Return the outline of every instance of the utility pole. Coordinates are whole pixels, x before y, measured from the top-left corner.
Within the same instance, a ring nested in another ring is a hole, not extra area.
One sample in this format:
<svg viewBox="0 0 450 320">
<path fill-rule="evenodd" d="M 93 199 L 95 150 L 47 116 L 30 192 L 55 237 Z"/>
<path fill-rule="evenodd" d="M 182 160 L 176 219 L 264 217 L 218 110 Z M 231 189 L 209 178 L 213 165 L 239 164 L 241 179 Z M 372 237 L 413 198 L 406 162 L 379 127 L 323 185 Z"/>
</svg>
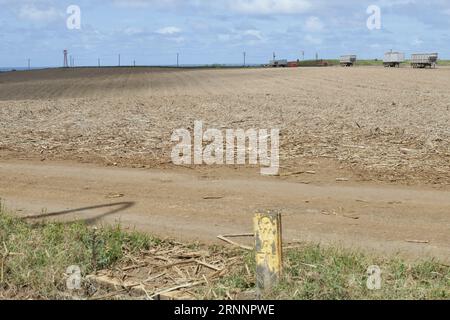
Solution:
<svg viewBox="0 0 450 320">
<path fill-rule="evenodd" d="M 101 66 L 101 62 L 99 57 L 98 59 L 98 66 L 100 69 Z"/>
<path fill-rule="evenodd" d="M 273 59 L 275 62 L 276 58 L 276 54 L 277 53 L 273 52 Z"/>
<path fill-rule="evenodd" d="M 136 61 L 134 59 L 133 64 L 133 66 L 136 67 Z"/>
<path fill-rule="evenodd" d="M 243 54 L 244 60 L 244 67 L 246 67 L 246 53 L 244 50 Z"/>
<path fill-rule="evenodd" d="M 302 51 L 302 58 L 303 62 L 305 58 L 305 53 L 306 52 Z"/>
<path fill-rule="evenodd" d="M 177 67 L 179 67 L 179 53 L 177 53 Z"/>
<path fill-rule="evenodd" d="M 118 58 L 118 65 L 120 68 L 121 64 L 121 56 L 119 53 Z"/>
<path fill-rule="evenodd" d="M 28 70 L 31 70 L 31 61 L 32 60 L 28 59 Z"/>
</svg>

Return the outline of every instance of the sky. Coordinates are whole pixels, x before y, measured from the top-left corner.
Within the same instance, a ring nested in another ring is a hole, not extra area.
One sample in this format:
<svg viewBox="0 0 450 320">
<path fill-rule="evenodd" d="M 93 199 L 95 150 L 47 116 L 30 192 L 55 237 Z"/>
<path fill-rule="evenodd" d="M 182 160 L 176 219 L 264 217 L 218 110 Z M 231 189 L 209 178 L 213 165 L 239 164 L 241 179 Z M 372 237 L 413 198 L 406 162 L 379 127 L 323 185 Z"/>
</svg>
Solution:
<svg viewBox="0 0 450 320">
<path fill-rule="evenodd" d="M 63 65 L 63 50 L 67 49 L 74 58 L 76 65 L 97 65 L 99 58 L 102 65 L 117 65 L 119 53 L 122 65 L 131 65 L 135 60 L 137 65 L 174 65 L 179 52 L 180 64 L 242 64 L 244 51 L 248 63 L 268 63 L 275 51 L 277 59 L 295 60 L 299 58 L 312 59 L 318 54 L 319 58 L 337 58 L 343 54 L 357 54 L 359 58 L 375 59 L 383 57 L 384 52 L 391 50 L 404 52 L 408 55 L 415 52 L 439 52 L 441 58 L 450 58 L 450 0 L 235 0 L 10 0 L 0 0 L 0 67 L 25 67 L 29 58 L 33 67 L 54 67 Z M 80 29 L 67 28 L 67 22 L 72 12 L 66 13 L 70 4 L 80 7 Z M 373 13 L 367 9 L 374 5 L 380 8 L 380 29 L 368 29 L 367 22 Z"/>
</svg>

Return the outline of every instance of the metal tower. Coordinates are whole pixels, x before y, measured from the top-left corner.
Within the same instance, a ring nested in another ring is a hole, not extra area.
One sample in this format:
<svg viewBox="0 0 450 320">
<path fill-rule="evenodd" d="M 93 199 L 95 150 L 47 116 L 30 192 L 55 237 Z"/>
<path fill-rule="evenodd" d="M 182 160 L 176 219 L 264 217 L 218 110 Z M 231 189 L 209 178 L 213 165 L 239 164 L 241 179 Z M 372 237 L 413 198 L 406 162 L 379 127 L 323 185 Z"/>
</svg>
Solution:
<svg viewBox="0 0 450 320">
<path fill-rule="evenodd" d="M 62 51 L 64 52 L 64 68 L 68 68 L 69 67 L 68 60 L 68 51 L 66 50 Z"/>
</svg>

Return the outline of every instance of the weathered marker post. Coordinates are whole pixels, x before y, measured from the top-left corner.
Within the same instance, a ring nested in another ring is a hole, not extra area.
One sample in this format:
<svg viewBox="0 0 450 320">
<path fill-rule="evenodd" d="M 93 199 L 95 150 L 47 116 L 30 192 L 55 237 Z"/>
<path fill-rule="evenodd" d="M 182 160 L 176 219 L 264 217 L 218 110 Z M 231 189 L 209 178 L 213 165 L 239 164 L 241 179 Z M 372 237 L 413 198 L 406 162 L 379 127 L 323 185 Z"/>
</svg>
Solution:
<svg viewBox="0 0 450 320">
<path fill-rule="evenodd" d="M 256 282 L 259 293 L 270 291 L 273 287 L 277 285 L 282 274 L 282 232 L 281 213 L 276 211 L 270 211 L 266 212 L 259 212 L 255 215 L 254 220 L 256 259 Z"/>
</svg>

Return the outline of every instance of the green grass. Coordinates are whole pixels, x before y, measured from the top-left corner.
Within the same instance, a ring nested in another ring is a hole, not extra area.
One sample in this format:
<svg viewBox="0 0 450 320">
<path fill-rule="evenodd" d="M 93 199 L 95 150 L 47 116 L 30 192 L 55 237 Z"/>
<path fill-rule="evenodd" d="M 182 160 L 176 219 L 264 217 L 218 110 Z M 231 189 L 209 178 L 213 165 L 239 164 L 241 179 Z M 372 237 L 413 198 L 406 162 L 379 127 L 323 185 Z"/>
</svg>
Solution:
<svg viewBox="0 0 450 320">
<path fill-rule="evenodd" d="M 364 253 L 334 248 L 325 248 L 315 245 L 304 245 L 299 248 L 285 250 L 284 274 L 279 286 L 271 293 L 264 297 L 268 299 L 286 299 L 303 300 L 308 299 L 325 300 L 408 299 L 450 299 L 450 267 L 433 260 L 424 261 L 411 264 L 397 258 L 389 258 L 374 257 Z M 239 292 L 253 289 L 255 285 L 255 279 L 253 275 L 249 275 L 247 270 L 255 270 L 253 254 L 247 254 L 240 265 L 228 276 L 216 285 L 216 296 L 225 297 L 227 292 Z M 368 266 L 377 265 L 382 269 L 382 290 L 372 291 L 367 288 L 367 274 Z"/>
<path fill-rule="evenodd" d="M 105 227 L 96 231 L 82 223 L 63 224 L 59 223 L 50 223 L 31 225 L 19 219 L 5 213 L 0 208 L 0 298 L 2 292 L 8 292 L 8 297 L 23 297 L 29 295 L 34 298 L 59 298 L 61 293 L 66 291 L 66 279 L 65 272 L 69 266 L 76 265 L 80 267 L 83 275 L 87 275 L 96 269 L 102 269 L 110 267 L 122 259 L 125 252 L 137 252 L 142 249 L 148 248 L 155 240 L 145 235 L 137 233 L 125 233 L 118 227 Z"/>
<path fill-rule="evenodd" d="M 382 58 L 381 60 L 376 59 L 378 60 L 373 59 L 375 60 L 357 60 L 356 66 L 383 66 L 383 62 Z"/>
<path fill-rule="evenodd" d="M 325 62 L 330 66 L 335 66 L 339 65 L 339 60 L 330 59 L 327 59 L 323 60 L 318 60 L 320 61 L 312 60 L 300 61 L 299 64 L 300 67 L 309 67 L 318 66 L 318 62 L 322 62 L 321 61 Z M 357 60 L 356 66 L 383 66 L 383 60 L 381 59 L 375 59 L 369 60 L 365 59 L 367 60 Z M 439 60 L 438 62 L 438 66 L 450 66 L 450 60 Z M 408 59 L 401 65 L 408 65 L 408 67 L 410 63 Z"/>
<path fill-rule="evenodd" d="M 80 267 L 83 275 L 87 275 L 96 270 L 112 268 L 152 247 L 162 245 L 162 241 L 137 232 L 126 233 L 118 227 L 103 227 L 95 230 L 82 223 L 46 223 L 31 225 L 18 218 L 8 214 L 0 206 L 0 298 L 16 298 L 53 299 L 65 298 L 66 286 L 66 271 L 69 266 L 76 265 Z M 272 299 L 333 299 L 337 300 L 352 299 L 450 299 L 450 267 L 433 260 L 418 262 L 414 264 L 408 263 L 398 258 L 384 258 L 337 248 L 325 248 L 315 245 L 303 244 L 299 248 L 285 250 L 284 275 L 278 287 L 263 298 Z M 239 257 L 223 279 L 196 289 L 200 297 L 219 299 L 247 291 L 254 291 L 255 283 L 255 266 L 253 253 L 232 253 Z M 367 290 L 367 268 L 372 265 L 378 265 L 382 270 L 382 289 L 378 291 Z M 212 252 L 224 252 L 224 256 L 228 251 L 216 246 L 207 248 Z M 192 248 L 198 248 L 198 244 L 193 244 Z"/>
<path fill-rule="evenodd" d="M 300 61 L 299 64 L 300 67 L 306 67 L 323 66 L 325 62 L 327 66 L 336 66 L 340 65 L 340 60 L 336 59 L 326 59 L 322 60 L 312 60 Z M 380 66 L 384 65 L 382 60 L 377 60 L 373 59 L 375 60 L 357 60 L 356 66 Z"/>
<path fill-rule="evenodd" d="M 438 66 L 450 66 L 450 60 L 438 60 Z"/>
<path fill-rule="evenodd" d="M 311 60 L 299 61 L 298 63 L 299 67 L 307 67 L 326 66 L 324 65 L 332 66 L 339 65 L 339 60 L 325 59 L 323 60 Z"/>
</svg>

